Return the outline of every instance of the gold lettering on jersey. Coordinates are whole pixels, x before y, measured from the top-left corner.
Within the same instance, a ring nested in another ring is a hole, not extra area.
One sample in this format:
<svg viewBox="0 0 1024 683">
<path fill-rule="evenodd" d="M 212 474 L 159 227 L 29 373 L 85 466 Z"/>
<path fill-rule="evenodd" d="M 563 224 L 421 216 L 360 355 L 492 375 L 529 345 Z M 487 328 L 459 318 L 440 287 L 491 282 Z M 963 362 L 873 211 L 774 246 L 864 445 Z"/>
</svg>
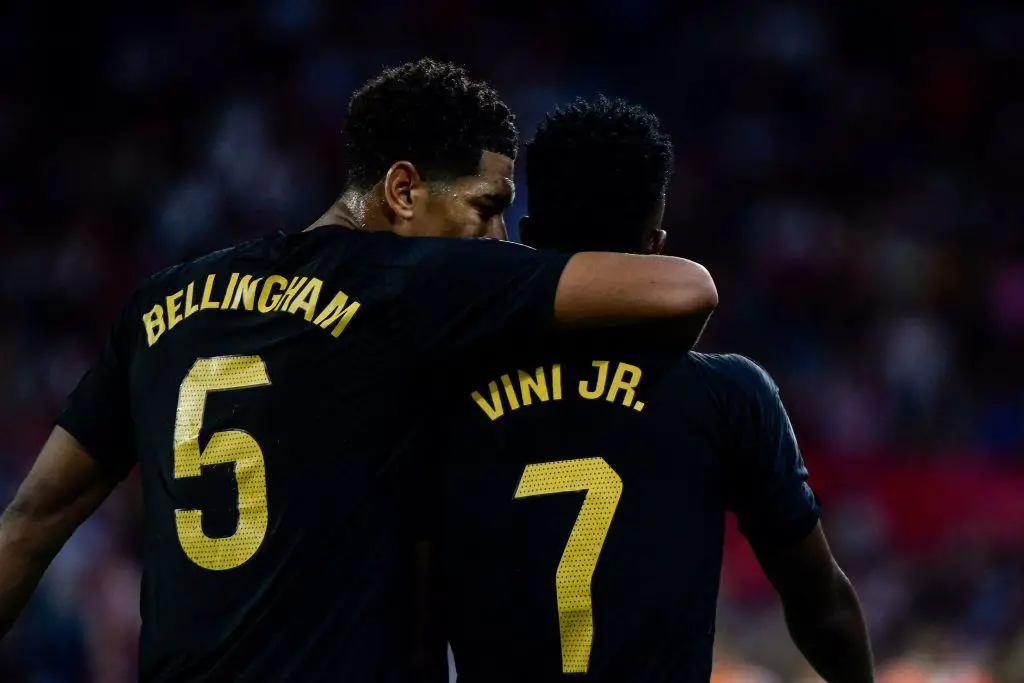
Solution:
<svg viewBox="0 0 1024 683">
<path fill-rule="evenodd" d="M 338 337 L 345 329 L 360 307 L 359 303 L 355 301 L 349 304 L 347 295 L 340 290 L 316 318 L 313 322 L 324 329 L 328 328 L 333 324 L 337 323 L 331 333 L 334 337 Z"/>
<path fill-rule="evenodd" d="M 260 277 L 235 272 L 230 275 L 225 286 L 223 276 L 209 274 L 164 297 L 141 315 L 148 346 L 152 346 L 168 331 L 197 313 L 217 310 L 250 311 L 262 314 L 278 313 L 302 316 L 304 320 L 330 332 L 333 337 L 339 337 L 355 316 L 361 304 L 339 289 L 325 305 L 320 305 L 324 282 L 317 277 L 295 276 L 289 278 L 276 274 Z M 200 285 L 202 289 L 201 297 L 197 297 Z M 222 295 L 217 291 L 224 288 Z"/>
<path fill-rule="evenodd" d="M 194 282 L 188 285 L 186 289 L 185 304 L 185 310 L 184 317 L 187 318 L 200 310 L 198 306 L 193 303 L 194 287 Z"/>
<path fill-rule="evenodd" d="M 599 398 L 604 395 L 607 379 L 609 361 L 593 361 L 592 366 L 598 368 L 597 376 L 593 381 L 593 388 L 588 388 L 588 382 L 584 380 L 579 382 L 579 394 L 582 398 L 591 400 Z"/>
<path fill-rule="evenodd" d="M 259 313 L 268 313 L 275 310 L 283 295 L 274 293 L 274 289 L 285 290 L 288 284 L 288 280 L 278 275 L 270 275 L 265 281 L 259 298 L 258 309 Z"/>
<path fill-rule="evenodd" d="M 287 310 L 290 303 L 295 296 L 308 279 L 308 277 L 303 277 L 295 276 L 288 285 L 286 290 L 275 309 L 276 310 Z"/>
<path fill-rule="evenodd" d="M 504 410 L 498 388 L 497 382 L 493 381 L 488 384 L 489 400 L 485 399 L 483 395 L 477 391 L 472 392 L 471 397 L 478 406 L 483 410 L 490 420 L 494 421 L 504 415 Z"/>
<path fill-rule="evenodd" d="M 168 322 L 167 329 L 171 329 L 184 319 L 180 313 L 179 301 L 183 295 L 183 291 L 179 290 L 171 295 L 167 296 L 166 299 Z"/>
<path fill-rule="evenodd" d="M 528 406 L 532 404 L 532 400 L 533 394 L 537 396 L 538 400 L 544 402 L 549 400 L 549 393 L 547 384 L 545 380 L 545 373 L 543 367 L 538 367 L 532 375 L 521 370 L 518 373 L 520 392 L 522 396 L 522 402 L 524 406 Z"/>
<path fill-rule="evenodd" d="M 235 292 L 235 295 L 231 305 L 231 310 L 237 310 L 241 303 L 245 310 L 252 311 L 254 307 L 256 294 L 262 278 L 257 278 L 253 279 L 249 274 L 243 276 Z"/>
<path fill-rule="evenodd" d="M 157 303 L 153 308 L 142 316 L 142 321 L 147 333 L 148 346 L 152 346 L 166 330 L 166 325 L 164 321 L 164 308 Z"/>
<path fill-rule="evenodd" d="M 228 285 L 224 298 L 220 306 L 222 310 L 229 308 L 239 277 L 239 273 L 232 273 Z"/>
<path fill-rule="evenodd" d="M 216 280 L 216 274 L 211 274 L 207 276 L 201 303 L 201 310 L 215 309 L 220 308 L 220 302 L 212 300 L 213 287 Z"/>
<path fill-rule="evenodd" d="M 532 371 L 518 370 L 514 373 L 507 373 L 488 383 L 486 391 L 471 391 L 470 398 L 491 421 L 496 421 L 508 413 L 530 406 L 562 400 L 562 364 L 554 364 L 548 367 L 542 366 Z M 641 412 L 646 404 L 635 399 L 642 376 L 642 370 L 638 366 L 627 363 L 602 360 L 592 362 L 591 367 L 597 370 L 588 377 L 578 380 L 576 396 L 584 400 L 603 399 L 608 402 Z"/>
<path fill-rule="evenodd" d="M 623 390 L 623 398 L 621 404 L 626 407 L 632 407 L 635 395 L 635 389 L 640 380 L 642 372 L 639 367 L 625 363 L 619 363 L 617 367 L 607 394 L 605 398 L 609 402 L 615 402 L 620 389 Z"/>
<path fill-rule="evenodd" d="M 312 321 L 314 313 L 319 297 L 322 286 L 322 281 L 314 277 L 308 282 L 288 309 L 288 313 L 295 314 L 301 310 L 306 321 Z"/>
<path fill-rule="evenodd" d="M 510 377 L 507 373 L 501 376 L 501 381 L 504 388 L 505 395 L 511 409 L 516 410 L 520 408 L 520 404 Z"/>
</svg>

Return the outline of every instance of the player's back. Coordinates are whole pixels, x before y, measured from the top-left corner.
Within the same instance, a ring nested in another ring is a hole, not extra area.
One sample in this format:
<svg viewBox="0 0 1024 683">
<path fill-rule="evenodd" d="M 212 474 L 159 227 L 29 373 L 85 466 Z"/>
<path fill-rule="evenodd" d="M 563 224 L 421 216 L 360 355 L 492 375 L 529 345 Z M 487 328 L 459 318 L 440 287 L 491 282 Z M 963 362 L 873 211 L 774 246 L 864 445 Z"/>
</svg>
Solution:
<svg viewBox="0 0 1024 683">
<path fill-rule="evenodd" d="M 145 527 L 141 677 L 147 681 L 407 681 L 410 644 L 408 550 L 407 472 L 431 395 L 432 376 L 447 365 L 448 332 L 471 344 L 487 338 L 486 323 L 458 318 L 473 302 L 464 300 L 445 309 L 446 284 L 434 276 L 436 267 L 463 265 L 437 255 L 467 247 L 463 241 L 406 238 L 333 227 L 292 235 L 277 234 L 167 270 L 146 281 L 124 309 L 101 360 L 81 384 L 59 421 L 108 464 L 125 470 L 138 460 L 144 489 Z"/>
<path fill-rule="evenodd" d="M 777 538 L 808 533 L 818 516 L 794 445 L 780 460 L 743 451 L 772 446 L 754 443 L 780 419 L 788 426 L 769 377 L 747 358 L 690 353 L 683 357 L 626 351 L 636 346 L 576 337 L 557 348 L 530 354 L 491 369 L 461 398 L 449 439 L 453 442 L 445 472 L 441 537 L 447 626 L 461 683 L 496 681 L 706 682 L 709 676 L 726 509 L 736 509 L 748 534 Z M 789 497 L 791 512 L 758 497 L 768 495 L 757 482 L 760 478 L 777 483 L 779 500 Z M 758 523 L 753 517 L 769 507 L 775 510 Z"/>
</svg>

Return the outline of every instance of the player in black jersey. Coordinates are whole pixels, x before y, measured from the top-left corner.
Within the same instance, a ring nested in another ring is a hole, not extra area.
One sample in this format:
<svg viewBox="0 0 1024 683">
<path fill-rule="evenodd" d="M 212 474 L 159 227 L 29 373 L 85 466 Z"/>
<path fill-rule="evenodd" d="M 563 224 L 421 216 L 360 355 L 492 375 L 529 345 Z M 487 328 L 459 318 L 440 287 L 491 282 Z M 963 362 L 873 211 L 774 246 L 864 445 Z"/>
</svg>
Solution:
<svg viewBox="0 0 1024 683">
<path fill-rule="evenodd" d="M 146 280 L 126 303 L 98 360 L 72 394 L 38 460 L 0 520 L 0 634 L 6 633 L 56 551 L 129 470 L 139 464 L 144 495 L 145 535 L 140 678 L 144 681 L 402 682 L 410 681 L 409 517 L 416 516 L 407 476 L 429 411 L 453 369 L 501 340 L 539 338 L 553 328 L 660 319 L 666 332 L 685 335 L 686 320 L 706 317 L 718 298 L 706 269 L 681 259 L 603 254 L 560 255 L 495 241 L 446 239 L 438 235 L 503 235 L 502 210 L 510 200 L 518 134 L 512 116 L 495 92 L 454 66 L 425 60 L 386 71 L 354 95 L 346 128 L 350 180 L 338 203 L 310 231 L 262 238 L 165 270 Z"/>
<path fill-rule="evenodd" d="M 441 488 L 441 609 L 461 683 L 588 681 L 635 683 L 706 683 L 709 679 L 726 510 L 732 510 L 782 599 L 793 640 L 828 682 L 865 683 L 873 678 L 870 647 L 856 594 L 832 557 L 818 522 L 818 503 L 805 481 L 807 473 L 775 383 L 758 365 L 739 355 L 652 353 L 644 340 L 624 335 L 574 333 L 557 343 L 526 345 L 499 362 L 484 365 L 458 401 Z M 654 116 L 625 102 L 604 100 L 576 103 L 550 114 L 526 149 L 530 217 L 521 225 L 523 242 L 540 247 L 660 252 L 666 236 L 661 228 L 665 189 L 672 167 L 672 147 Z"/>
</svg>

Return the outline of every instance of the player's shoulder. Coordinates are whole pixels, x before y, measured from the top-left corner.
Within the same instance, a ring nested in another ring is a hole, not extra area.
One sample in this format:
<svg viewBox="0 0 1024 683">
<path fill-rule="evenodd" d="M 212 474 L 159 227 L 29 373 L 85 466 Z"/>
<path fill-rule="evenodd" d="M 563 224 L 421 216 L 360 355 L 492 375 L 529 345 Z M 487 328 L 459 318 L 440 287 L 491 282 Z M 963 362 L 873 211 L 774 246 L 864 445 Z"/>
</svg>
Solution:
<svg viewBox="0 0 1024 683">
<path fill-rule="evenodd" d="M 393 241 L 388 245 L 401 260 L 399 264 L 412 267 L 427 265 L 431 266 L 440 265 L 449 261 L 463 261 L 469 263 L 484 264 L 497 260 L 515 260 L 536 258 L 542 253 L 531 247 L 517 243 L 487 238 L 431 237 L 402 237 L 391 235 Z"/>
<path fill-rule="evenodd" d="M 269 266 L 287 237 L 284 233 L 276 233 L 235 244 L 221 249 L 168 266 L 142 279 L 130 293 L 122 309 L 122 315 L 147 309 L 182 287 L 190 284 L 201 289 L 205 277 L 213 273 L 242 269 L 247 272 L 260 270 Z"/>
<path fill-rule="evenodd" d="M 688 362 L 693 366 L 694 370 L 716 389 L 745 398 L 754 399 L 778 394 L 778 387 L 769 373 L 760 365 L 748 357 L 733 353 L 724 354 L 691 352 L 687 356 Z"/>
<path fill-rule="evenodd" d="M 165 291 L 168 283 L 181 279 L 200 269 L 210 269 L 219 263 L 229 261 L 244 248 L 249 246 L 255 240 L 215 251 L 202 256 L 168 266 L 146 277 L 138 284 L 130 298 L 144 297 L 147 293 L 153 290 Z"/>
<path fill-rule="evenodd" d="M 751 429 L 759 429 L 758 425 L 763 425 L 766 418 L 784 413 L 783 404 L 776 383 L 765 369 L 748 357 L 737 354 L 708 354 L 692 352 L 687 356 L 693 370 L 703 379 L 702 385 L 722 418 L 729 442 Z"/>
</svg>

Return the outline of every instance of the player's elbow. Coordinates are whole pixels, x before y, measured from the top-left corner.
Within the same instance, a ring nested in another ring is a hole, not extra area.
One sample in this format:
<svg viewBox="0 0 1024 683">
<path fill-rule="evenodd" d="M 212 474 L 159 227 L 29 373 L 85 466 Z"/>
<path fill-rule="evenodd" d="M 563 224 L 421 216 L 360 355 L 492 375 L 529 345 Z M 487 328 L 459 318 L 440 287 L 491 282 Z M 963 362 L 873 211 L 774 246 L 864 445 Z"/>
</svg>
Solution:
<svg viewBox="0 0 1024 683">
<path fill-rule="evenodd" d="M 38 525 L 31 508 L 22 500 L 16 499 L 5 509 L 0 517 L 0 544 L 7 552 L 15 548 L 23 552 L 32 551 L 39 541 Z"/>
<path fill-rule="evenodd" d="M 851 619 L 860 619 L 861 608 L 857 594 L 851 582 L 836 564 L 832 569 L 827 575 L 816 580 L 809 580 L 802 586 L 793 586 L 779 593 L 787 618 L 813 628 L 820 628 L 828 624 L 841 624 Z"/>
<path fill-rule="evenodd" d="M 701 264 L 679 258 L 680 263 L 676 265 L 675 272 L 671 286 L 665 288 L 666 298 L 666 309 L 674 316 L 684 317 L 703 314 L 709 314 L 718 306 L 719 298 L 716 284 L 710 272 Z"/>
<path fill-rule="evenodd" d="M 20 532 L 40 522 L 42 518 L 39 507 L 30 495 L 23 488 L 17 491 L 15 497 L 3 511 L 0 517 L 0 523 L 9 534 L 12 530 Z"/>
<path fill-rule="evenodd" d="M 838 648 L 843 650 L 870 649 L 866 644 L 862 649 L 860 643 L 868 643 L 867 629 L 861 605 L 852 587 L 847 583 L 846 590 L 842 590 L 833 601 L 812 605 L 804 603 L 796 604 L 783 600 L 783 610 L 788 629 L 794 641 L 804 653 L 821 649 L 828 644 L 833 645 L 824 649 Z"/>
<path fill-rule="evenodd" d="M 40 515 L 36 509 L 22 501 L 15 501 L 0 515 L 0 554 L 21 557 L 27 560 L 48 562 L 59 550 L 66 538 L 61 535 L 52 520 L 44 515 Z"/>
<path fill-rule="evenodd" d="M 652 335 L 660 338 L 659 343 L 668 343 L 675 349 L 691 349 L 696 344 L 719 300 L 716 285 L 709 271 L 702 265 L 682 259 L 673 259 L 670 270 L 655 289 L 661 298 L 657 305 L 662 323 L 651 327 Z"/>
</svg>

